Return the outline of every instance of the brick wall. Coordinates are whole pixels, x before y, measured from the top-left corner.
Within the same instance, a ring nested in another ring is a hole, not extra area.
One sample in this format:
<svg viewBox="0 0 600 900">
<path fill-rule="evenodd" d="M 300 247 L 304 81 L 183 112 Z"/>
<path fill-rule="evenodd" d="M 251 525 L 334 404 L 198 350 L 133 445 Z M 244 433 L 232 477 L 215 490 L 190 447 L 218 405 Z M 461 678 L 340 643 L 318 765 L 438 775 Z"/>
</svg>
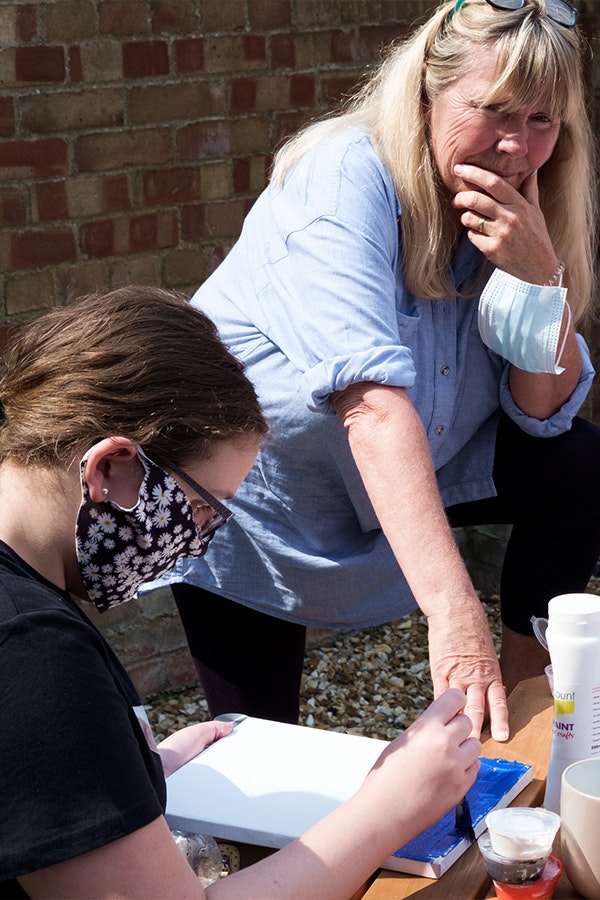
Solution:
<svg viewBox="0 0 600 900">
<path fill-rule="evenodd" d="M 264 185 L 274 146 L 309 118 L 333 106 L 377 58 L 381 47 L 399 34 L 428 6 L 424 0 L 323 0 L 50 0 L 34 3 L 0 0 L 0 85 L 0 322 L 21 322 L 90 288 L 140 281 L 193 291 L 221 260 L 239 232 L 245 214 Z"/>
<path fill-rule="evenodd" d="M 44 0 L 0 0 L 0 340 L 9 328 L 87 290 L 138 281 L 193 291 L 224 257 L 238 234 L 245 214 L 264 185 L 274 147 L 307 120 L 331 108 L 379 58 L 380 50 L 437 3 L 433 0 Z M 193 675 L 181 628 L 169 595 L 142 600 L 98 618 L 132 671 L 143 694 L 187 682 Z M 581 0 L 582 23 L 597 54 L 589 67 L 590 103 L 597 124 L 600 87 L 600 1 Z M 600 421 L 600 397 L 592 414 Z M 592 341 L 600 349 L 600 330 Z"/>
</svg>

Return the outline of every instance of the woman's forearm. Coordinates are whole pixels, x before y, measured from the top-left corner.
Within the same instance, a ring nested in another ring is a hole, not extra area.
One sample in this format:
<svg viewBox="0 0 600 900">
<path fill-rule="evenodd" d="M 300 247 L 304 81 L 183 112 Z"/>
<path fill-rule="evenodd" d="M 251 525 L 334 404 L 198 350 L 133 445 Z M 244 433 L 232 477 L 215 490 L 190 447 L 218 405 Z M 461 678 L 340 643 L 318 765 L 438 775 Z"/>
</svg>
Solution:
<svg viewBox="0 0 600 900">
<path fill-rule="evenodd" d="M 475 594 L 446 517 L 440 497 L 429 447 L 422 424 L 405 390 L 377 385 L 354 385 L 335 398 L 336 409 L 346 428 L 352 453 L 366 489 L 382 528 L 419 605 L 427 616 L 446 607 L 449 595 L 464 595 L 475 601 Z"/>
<path fill-rule="evenodd" d="M 510 388 L 515 403 L 526 415 L 542 420 L 549 418 L 561 408 L 575 390 L 581 376 L 582 366 L 581 354 L 574 329 L 570 325 L 562 356 L 559 363 L 565 371 L 559 375 L 542 373 L 538 374 L 527 372 L 512 366 L 510 372 Z M 562 334 L 558 345 L 562 342 Z"/>
</svg>

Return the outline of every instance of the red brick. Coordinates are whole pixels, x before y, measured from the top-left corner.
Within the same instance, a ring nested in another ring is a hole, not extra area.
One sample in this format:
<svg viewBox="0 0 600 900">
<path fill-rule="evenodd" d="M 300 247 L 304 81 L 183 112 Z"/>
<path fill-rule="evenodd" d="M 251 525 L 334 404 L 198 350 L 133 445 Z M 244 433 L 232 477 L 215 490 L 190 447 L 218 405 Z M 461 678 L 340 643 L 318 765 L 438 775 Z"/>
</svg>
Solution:
<svg viewBox="0 0 600 900">
<path fill-rule="evenodd" d="M 16 34 L 18 42 L 25 43 L 33 41 L 38 36 L 37 5 L 31 4 L 27 4 L 22 6 L 17 6 L 15 11 L 16 17 Z"/>
<path fill-rule="evenodd" d="M 100 33 L 113 36 L 122 35 L 143 35 L 149 33 L 149 26 L 147 14 L 147 5 L 146 0 L 107 0 L 99 4 L 99 13 Z"/>
<path fill-rule="evenodd" d="M 46 140 L 16 141 L 0 144 L 0 171 L 4 171 L 5 176 L 10 178 L 10 170 L 17 169 L 23 174 L 23 170 L 28 170 L 31 175 L 40 176 L 66 173 L 67 161 L 67 145 L 64 140 L 57 138 L 50 138 Z"/>
<path fill-rule="evenodd" d="M 11 260 L 14 268 L 33 268 L 57 264 L 75 259 L 76 255 L 76 247 L 73 233 L 69 230 L 47 231 L 38 230 L 11 234 Z"/>
<path fill-rule="evenodd" d="M 233 187 L 235 193 L 247 193 L 251 191 L 258 193 L 265 187 L 268 179 L 268 170 L 271 159 L 270 157 L 248 157 L 235 160 L 233 170 Z"/>
<path fill-rule="evenodd" d="M 99 258 L 114 255 L 114 220 L 105 220 L 103 221 L 83 223 L 81 227 L 81 248 L 86 257 L 90 257 Z"/>
<path fill-rule="evenodd" d="M 143 180 L 143 190 L 144 202 L 150 204 L 178 204 L 198 200 L 200 196 L 200 180 L 198 168 L 179 168 L 177 169 L 162 169 L 144 173 Z"/>
<path fill-rule="evenodd" d="M 130 204 L 130 196 L 129 181 L 127 175 L 123 174 L 122 175 L 110 176 L 102 179 L 102 191 L 103 209 L 107 211 L 114 211 L 125 208 Z"/>
<path fill-rule="evenodd" d="M 187 34 L 194 31 L 197 27 L 195 4 L 192 0 L 159 0 L 152 4 L 152 18 L 151 22 L 152 32 L 156 34 L 166 32 Z"/>
<path fill-rule="evenodd" d="M 5 97 L 0 97 L 0 137 L 12 137 L 15 132 L 14 106 L 12 97 L 3 96 Z"/>
<path fill-rule="evenodd" d="M 123 59 L 123 73 L 125 78 L 144 78 L 168 74 L 169 68 L 168 47 L 165 41 L 124 42 L 122 49 Z"/>
<path fill-rule="evenodd" d="M 250 180 L 250 158 L 245 158 L 247 159 L 236 160 L 234 164 L 233 181 L 233 185 L 235 193 L 244 193 L 249 190 Z"/>
<path fill-rule="evenodd" d="M 34 82 L 41 83 L 64 82 L 66 73 L 63 47 L 40 46 L 32 46 L 28 47 L 17 47 L 15 51 L 15 74 L 17 82 Z"/>
<path fill-rule="evenodd" d="M 200 205 L 185 206 L 182 211 L 182 235 L 186 240 L 193 241 L 202 240 L 205 236 L 205 205 Z"/>
<path fill-rule="evenodd" d="M 288 34 L 275 34 L 270 37 L 272 66 L 277 67 L 294 68 L 296 64 L 295 46 L 292 36 Z"/>
<path fill-rule="evenodd" d="M 64 181 L 58 182 L 48 182 L 35 185 L 34 190 L 35 205 L 37 213 L 37 220 L 44 221 L 60 219 L 65 219 L 69 217 L 66 185 Z"/>
<path fill-rule="evenodd" d="M 291 76 L 290 83 L 289 102 L 291 106 L 295 107 L 300 106 L 314 106 L 315 100 L 315 78 L 311 75 L 296 74 Z"/>
<path fill-rule="evenodd" d="M 250 61 L 257 61 L 266 62 L 266 40 L 264 36 L 258 35 L 245 35 L 243 38 L 244 59 Z"/>
<path fill-rule="evenodd" d="M 158 249 L 158 222 L 155 214 L 146 214 L 131 218 L 129 225 L 129 250 L 133 252 L 147 250 L 153 250 Z"/>
<path fill-rule="evenodd" d="M 257 91 L 257 80 L 254 78 L 237 78 L 231 80 L 230 112 L 237 113 L 248 112 L 255 109 L 256 105 Z"/>
<path fill-rule="evenodd" d="M 182 128 L 178 135 L 178 145 L 180 158 L 185 161 L 203 159 L 208 156 L 227 155 L 230 151 L 230 136 L 228 123 L 223 121 L 216 121 L 212 122 L 199 123 Z"/>
<path fill-rule="evenodd" d="M 202 38 L 188 38 L 186 39 L 176 40 L 174 45 L 176 70 L 180 74 L 203 71 L 204 67 L 204 43 Z"/>
<path fill-rule="evenodd" d="M 248 0 L 250 29 L 260 31 L 286 27 L 290 25 L 291 21 L 291 3 L 287 0 Z"/>
<path fill-rule="evenodd" d="M 77 83 L 83 81 L 83 70 L 81 56 L 81 51 L 79 46 L 69 47 L 69 66 L 71 81 Z"/>
<path fill-rule="evenodd" d="M 26 210 L 25 199 L 22 191 L 17 188 L 5 187 L 7 188 L 0 188 L 0 226 L 9 226 L 13 225 L 24 224 L 26 220 Z"/>
</svg>

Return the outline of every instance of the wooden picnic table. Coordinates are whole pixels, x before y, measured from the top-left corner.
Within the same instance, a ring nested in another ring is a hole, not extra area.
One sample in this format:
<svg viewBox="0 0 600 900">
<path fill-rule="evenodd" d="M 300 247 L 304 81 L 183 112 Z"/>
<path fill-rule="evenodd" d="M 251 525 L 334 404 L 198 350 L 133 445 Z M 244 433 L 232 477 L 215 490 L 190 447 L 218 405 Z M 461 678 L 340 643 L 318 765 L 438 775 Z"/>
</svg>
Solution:
<svg viewBox="0 0 600 900">
<path fill-rule="evenodd" d="M 482 737 L 482 755 L 491 758 L 502 757 L 530 764 L 533 768 L 533 780 L 512 802 L 511 806 L 540 806 L 543 802 L 551 742 L 552 712 L 552 700 L 546 675 L 521 681 L 508 699 L 510 720 L 511 736 L 508 742 L 498 743 L 485 731 Z M 405 900 L 410 897 L 419 900 L 480 900 L 496 897 L 493 884 L 487 873 L 477 845 L 473 844 L 440 879 L 436 880 L 382 870 L 350 900 Z M 574 900 L 579 897 L 563 873 L 554 894 L 554 900 Z M 560 845 L 558 837 L 553 850 L 557 856 Z"/>
</svg>

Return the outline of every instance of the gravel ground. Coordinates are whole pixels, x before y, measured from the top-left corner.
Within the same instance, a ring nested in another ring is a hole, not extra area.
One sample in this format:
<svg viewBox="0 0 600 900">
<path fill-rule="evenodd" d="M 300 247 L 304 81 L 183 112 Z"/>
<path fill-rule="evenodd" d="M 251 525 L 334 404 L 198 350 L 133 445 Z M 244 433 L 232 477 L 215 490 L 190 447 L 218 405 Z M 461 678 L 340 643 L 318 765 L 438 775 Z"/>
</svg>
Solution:
<svg viewBox="0 0 600 900">
<path fill-rule="evenodd" d="M 300 724 L 334 730 L 348 731 L 386 740 L 393 738 L 399 730 L 407 727 L 433 699 L 429 668 L 426 619 L 419 613 L 414 613 L 392 623 L 369 629 L 331 633 L 307 650 L 302 685 Z M 173 691 L 150 698 L 145 705 L 151 723 L 158 740 L 185 726 L 210 719 L 201 688 L 195 686 L 181 691 Z M 482 601 L 499 651 L 500 622 L 498 598 L 494 596 Z"/>
</svg>

